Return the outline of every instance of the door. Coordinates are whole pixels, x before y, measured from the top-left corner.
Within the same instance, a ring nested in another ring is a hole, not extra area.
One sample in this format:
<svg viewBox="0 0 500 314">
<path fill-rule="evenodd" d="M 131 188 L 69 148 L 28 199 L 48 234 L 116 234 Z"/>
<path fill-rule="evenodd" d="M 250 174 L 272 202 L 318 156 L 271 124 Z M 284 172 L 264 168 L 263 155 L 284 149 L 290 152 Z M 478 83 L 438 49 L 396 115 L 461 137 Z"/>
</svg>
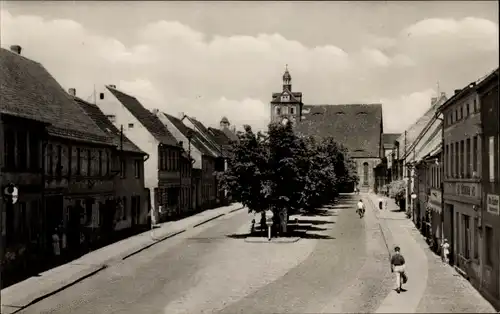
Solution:
<svg viewBox="0 0 500 314">
<path fill-rule="evenodd" d="M 449 257 L 450 265 L 454 265 L 455 247 L 456 243 L 455 238 L 455 215 L 454 206 L 452 205 L 447 205 L 449 209 L 450 215 L 450 237 L 449 241 L 451 242 L 450 245 L 450 253 Z"/>
<path fill-rule="evenodd" d="M 131 199 L 132 203 L 131 208 L 131 227 L 134 228 L 137 224 L 137 198 L 136 196 L 132 196 Z"/>
</svg>

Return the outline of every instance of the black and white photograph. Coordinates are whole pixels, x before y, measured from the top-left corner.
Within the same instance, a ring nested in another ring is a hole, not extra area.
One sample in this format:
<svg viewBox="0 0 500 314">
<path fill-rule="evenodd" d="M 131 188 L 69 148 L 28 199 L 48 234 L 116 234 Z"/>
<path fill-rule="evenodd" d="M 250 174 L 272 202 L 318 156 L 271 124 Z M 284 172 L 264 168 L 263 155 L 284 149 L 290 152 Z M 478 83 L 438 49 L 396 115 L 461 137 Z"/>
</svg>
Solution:
<svg viewBox="0 0 500 314">
<path fill-rule="evenodd" d="M 500 192 L 499 1 L 28 1 L 0 0 L 0 314 L 33 314 L 362 313 L 500 313 Z"/>
</svg>

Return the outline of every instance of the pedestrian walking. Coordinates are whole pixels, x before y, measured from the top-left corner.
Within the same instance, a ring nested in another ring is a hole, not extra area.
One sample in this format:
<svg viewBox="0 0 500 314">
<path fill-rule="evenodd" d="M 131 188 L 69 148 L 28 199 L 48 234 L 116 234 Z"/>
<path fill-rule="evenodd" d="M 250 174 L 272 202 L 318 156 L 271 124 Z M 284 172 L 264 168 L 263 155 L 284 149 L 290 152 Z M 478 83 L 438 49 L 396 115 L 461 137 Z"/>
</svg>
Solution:
<svg viewBox="0 0 500 314">
<path fill-rule="evenodd" d="M 444 262 L 448 264 L 449 263 L 450 245 L 448 242 L 449 241 L 445 238 L 443 241 L 442 245 L 441 243 L 442 251 L 442 258 Z"/>
<path fill-rule="evenodd" d="M 406 283 L 408 278 L 406 273 L 405 260 L 403 256 L 400 252 L 400 247 L 396 245 L 395 249 L 395 253 L 391 256 L 391 272 L 396 273 L 396 291 L 399 295 L 402 289 L 402 284 Z"/>
<path fill-rule="evenodd" d="M 55 228 L 52 235 L 52 236 L 53 256 L 55 265 L 58 265 L 60 258 L 61 253 L 60 246 L 60 238 L 58 234 L 58 228 Z"/>
<path fill-rule="evenodd" d="M 378 199 L 379 205 L 379 209 L 382 210 L 383 208 L 383 206 L 384 200 L 382 196 L 379 196 L 379 201 Z"/>
<path fill-rule="evenodd" d="M 365 206 L 362 200 L 360 199 L 358 203 L 357 204 L 357 208 L 356 213 L 359 214 L 359 215 L 361 219 L 364 215 L 365 211 Z"/>
</svg>

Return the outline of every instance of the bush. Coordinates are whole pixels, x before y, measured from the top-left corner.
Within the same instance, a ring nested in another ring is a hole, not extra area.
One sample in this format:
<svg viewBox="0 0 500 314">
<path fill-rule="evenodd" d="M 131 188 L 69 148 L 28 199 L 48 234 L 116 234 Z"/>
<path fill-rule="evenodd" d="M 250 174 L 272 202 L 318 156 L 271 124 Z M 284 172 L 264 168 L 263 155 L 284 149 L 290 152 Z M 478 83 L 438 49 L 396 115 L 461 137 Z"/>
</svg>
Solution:
<svg viewBox="0 0 500 314">
<path fill-rule="evenodd" d="M 389 184 L 389 196 L 394 199 L 398 202 L 405 199 L 406 184 L 404 180 L 396 180 L 398 181 L 394 181 Z"/>
</svg>

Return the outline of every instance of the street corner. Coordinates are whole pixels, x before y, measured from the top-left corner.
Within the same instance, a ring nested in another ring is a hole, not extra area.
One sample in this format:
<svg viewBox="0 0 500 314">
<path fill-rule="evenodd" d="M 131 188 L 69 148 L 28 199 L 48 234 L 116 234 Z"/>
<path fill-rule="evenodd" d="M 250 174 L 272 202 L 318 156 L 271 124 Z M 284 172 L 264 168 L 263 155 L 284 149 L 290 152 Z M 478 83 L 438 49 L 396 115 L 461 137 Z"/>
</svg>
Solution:
<svg viewBox="0 0 500 314">
<path fill-rule="evenodd" d="M 247 237 L 243 240 L 248 243 L 294 243 L 299 241 L 301 237 L 291 237 L 273 238 L 269 239 L 264 237 Z"/>
</svg>

